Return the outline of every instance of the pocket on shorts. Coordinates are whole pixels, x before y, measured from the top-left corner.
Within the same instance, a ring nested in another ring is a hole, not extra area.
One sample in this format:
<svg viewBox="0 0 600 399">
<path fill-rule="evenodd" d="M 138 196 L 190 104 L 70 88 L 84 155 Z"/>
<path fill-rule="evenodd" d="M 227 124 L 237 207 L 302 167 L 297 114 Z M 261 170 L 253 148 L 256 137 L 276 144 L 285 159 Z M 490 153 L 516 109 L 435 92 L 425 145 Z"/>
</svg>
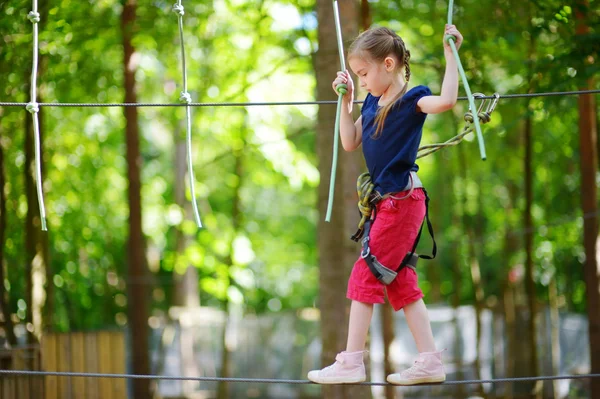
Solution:
<svg viewBox="0 0 600 399">
<path fill-rule="evenodd" d="M 404 192 L 398 194 L 393 197 L 389 197 L 383 200 L 378 211 L 382 211 L 392 213 L 397 213 L 401 211 L 406 211 L 411 208 L 418 206 L 417 203 L 425 200 L 426 197 L 424 191 L 420 188 L 415 189 L 407 196 L 408 193 Z"/>
</svg>

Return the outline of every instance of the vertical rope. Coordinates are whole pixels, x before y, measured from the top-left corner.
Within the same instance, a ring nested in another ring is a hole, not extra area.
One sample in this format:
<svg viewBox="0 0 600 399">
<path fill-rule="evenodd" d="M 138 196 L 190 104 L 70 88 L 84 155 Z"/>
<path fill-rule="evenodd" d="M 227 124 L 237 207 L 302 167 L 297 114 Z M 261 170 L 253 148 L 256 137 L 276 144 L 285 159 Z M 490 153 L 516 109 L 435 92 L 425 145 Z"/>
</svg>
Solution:
<svg viewBox="0 0 600 399">
<path fill-rule="evenodd" d="M 187 159 L 189 182 L 191 194 L 191 199 L 196 223 L 199 228 L 202 227 L 201 221 L 196 200 L 195 189 L 195 181 L 193 169 L 192 144 L 191 135 L 191 107 L 187 104 L 186 109 L 186 141 Z M 187 90 L 187 73 L 185 53 L 183 29 L 183 17 L 185 13 L 184 8 L 182 4 L 182 0 L 178 0 L 176 4 L 173 7 L 173 11 L 178 14 L 178 21 L 181 50 L 183 85 L 183 91 L 181 92 L 179 100 L 188 104 L 191 103 L 191 97 Z"/>
<path fill-rule="evenodd" d="M 338 93 L 338 98 L 336 116 L 334 131 L 332 165 L 330 179 L 329 196 L 326 216 L 325 220 L 330 223 L 333 205 L 335 186 L 335 180 L 339 147 L 340 117 L 343 97 L 346 92 L 346 85 L 338 85 L 336 89 Z M 334 16 L 339 54 L 341 70 L 346 71 L 340 20 L 337 0 L 333 0 L 333 4 Z"/>
<path fill-rule="evenodd" d="M 446 35 L 445 39 L 449 44 L 456 60 L 459 71 L 469 103 L 470 108 L 476 115 L 477 111 L 475 107 L 474 100 L 468 81 L 454 42 L 455 37 L 451 35 Z M 477 135 L 480 153 L 482 160 L 486 160 L 486 154 L 484 141 L 480 125 L 479 120 L 476 116 L 473 121 Z M 453 7 L 453 0 L 449 0 L 448 15 L 448 25 L 452 25 Z"/>
<path fill-rule="evenodd" d="M 34 133 L 35 161 L 35 175 L 38 201 L 41 223 L 41 227 L 43 231 L 47 231 L 46 218 L 43 194 L 41 166 L 41 142 L 39 128 L 39 119 L 38 117 L 39 107 L 36 101 L 37 95 L 37 80 L 39 39 L 38 38 L 38 24 L 40 21 L 40 15 L 38 12 L 37 0 L 32 0 L 32 6 L 33 10 L 29 12 L 27 17 L 33 24 L 33 58 L 31 80 L 31 98 L 25 109 L 32 114 Z"/>
</svg>

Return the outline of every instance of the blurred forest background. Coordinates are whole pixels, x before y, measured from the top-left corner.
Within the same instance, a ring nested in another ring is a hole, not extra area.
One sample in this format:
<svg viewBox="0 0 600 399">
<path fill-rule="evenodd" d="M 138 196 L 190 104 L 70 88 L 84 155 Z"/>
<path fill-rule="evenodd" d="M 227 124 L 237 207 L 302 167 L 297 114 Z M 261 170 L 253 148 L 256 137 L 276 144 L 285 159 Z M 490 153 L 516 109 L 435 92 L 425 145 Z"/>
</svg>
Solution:
<svg viewBox="0 0 600 399">
<path fill-rule="evenodd" d="M 332 223 L 324 222 L 331 162 L 335 105 L 192 107 L 193 155 L 196 191 L 203 228 L 194 224 L 185 158 L 185 107 L 42 107 L 39 112 L 48 232 L 41 231 L 35 186 L 32 116 L 21 106 L 0 106 L 0 331 L 2 368 L 74 371 L 95 356 L 76 334 L 123 333 L 113 341 L 97 341 L 98 353 L 120 353 L 127 362 L 117 368 L 84 369 L 94 371 L 272 378 L 271 370 L 293 369 L 279 378 L 304 379 L 307 369 L 329 364 L 345 344 L 348 304 L 345 295 L 347 278 L 360 248 L 349 239 L 357 224 L 355 179 L 365 169 L 360 151 L 340 155 Z M 483 126 L 488 160 L 481 161 L 475 137 L 420 160 L 420 175 L 429 192 L 439 257 L 419 265 L 420 284 L 441 325 L 456 327 L 447 360 L 454 365 L 451 378 L 482 378 L 484 358 L 499 358 L 488 377 L 600 372 L 600 290 L 596 257 L 598 156 L 596 96 L 564 96 L 501 99 L 490 123 Z M 339 66 L 331 0 L 184 0 L 184 36 L 190 96 L 197 103 L 336 100 L 330 84 Z M 178 23 L 170 1 L 110 0 L 57 0 L 40 2 L 38 96 L 39 103 L 178 103 L 183 81 Z M 598 89 L 600 8 L 597 0 L 482 1 L 466 0 L 455 3 L 454 22 L 466 38 L 460 52 L 472 90 L 486 95 Z M 170 397 L 325 397 L 329 398 L 406 397 L 600 398 L 600 382 L 598 378 L 563 388 L 550 382 L 407 390 L 389 388 L 293 386 L 286 391 L 249 384 L 161 384 L 143 379 L 126 383 L 131 398 Z M 412 55 L 412 85 L 424 84 L 439 93 L 444 67 L 442 39 L 448 4 L 440 0 L 340 0 L 344 44 L 372 24 L 389 26 L 403 37 Z M 30 1 L 0 0 L 0 102 L 29 102 L 32 62 L 32 25 L 26 16 L 32 8 Z M 2 376 L 4 397 L 77 397 L 94 385 L 59 378 L 10 382 Z M 401 318 L 385 306 L 378 309 L 377 330 L 381 337 L 382 359 L 372 356 L 387 372 L 399 367 L 393 345 L 401 337 Z M 427 118 L 422 144 L 448 140 L 462 129 L 467 103 L 461 100 L 453 111 Z M 583 345 L 577 370 L 562 368 L 564 334 L 559 326 L 571 326 L 583 319 L 583 327 L 569 339 Z M 468 332 L 472 328 L 468 345 L 475 348 L 469 375 L 462 373 L 462 352 L 453 344 Z M 61 347 L 87 357 L 79 362 L 59 360 Z M 459 323 L 461 311 L 470 311 L 469 322 Z M 428 251 L 431 243 L 425 237 L 420 251 Z M 179 348 L 173 359 L 166 356 L 170 348 Z M 273 351 L 273 346 L 288 346 L 284 353 Z M 115 390 L 97 397 L 119 397 Z M 416 351 L 406 336 L 407 350 Z"/>
</svg>

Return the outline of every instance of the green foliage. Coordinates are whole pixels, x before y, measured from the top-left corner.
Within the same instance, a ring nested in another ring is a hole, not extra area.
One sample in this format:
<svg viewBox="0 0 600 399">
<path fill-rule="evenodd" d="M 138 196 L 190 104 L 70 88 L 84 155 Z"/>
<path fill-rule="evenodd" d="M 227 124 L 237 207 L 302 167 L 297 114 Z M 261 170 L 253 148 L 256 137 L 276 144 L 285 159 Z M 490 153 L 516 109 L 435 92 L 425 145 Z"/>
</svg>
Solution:
<svg viewBox="0 0 600 399">
<path fill-rule="evenodd" d="M 204 228 L 197 230 L 186 207 L 177 206 L 175 196 L 176 145 L 185 139 L 185 109 L 181 107 L 140 108 L 143 218 L 149 257 L 153 304 L 157 316 L 167 310 L 174 297 L 176 275 L 192 264 L 198 270 L 201 304 L 216 307 L 226 300 L 244 303 L 248 312 L 264 312 L 312 306 L 317 295 L 316 210 L 318 178 L 314 131 L 316 106 L 283 107 L 192 107 L 193 158 L 198 201 Z M 548 280 L 555 277 L 566 303 L 580 311 L 583 307 L 582 261 L 576 97 L 501 100 L 490 124 L 483 126 L 489 161 L 480 162 L 475 137 L 468 137 L 459 149 L 446 149 L 421 161 L 422 175 L 435 204 L 432 213 L 441 250 L 439 259 L 422 268 L 423 289 L 431 296 L 436 292 L 445 301 L 457 292 L 463 303 L 474 299 L 467 259 L 466 227 L 473 229 L 486 295 L 491 302 L 500 296 L 509 272 L 524 262 L 522 212 L 524 206 L 522 128 L 525 117 L 533 118 L 534 207 L 536 280 L 542 300 Z M 88 329 L 125 323 L 128 208 L 123 113 L 120 107 L 63 108 L 43 107 L 44 187 L 49 225 L 50 266 L 54 288 L 55 330 Z M 228 0 L 212 2 L 185 2 L 184 30 L 188 88 L 194 102 L 246 102 L 312 100 L 315 82 L 311 56 L 318 47 L 313 0 Z M 597 30 L 577 37 L 573 7 L 558 1 L 534 2 L 499 1 L 494 2 L 458 1 L 453 19 L 466 38 L 460 54 L 473 90 L 487 94 L 576 89 L 586 79 L 597 73 L 598 64 L 581 61 L 598 58 Z M 123 102 L 124 94 L 119 0 L 88 1 L 52 1 L 40 26 L 39 94 L 44 102 Z M 139 4 L 134 36 L 139 102 L 177 103 L 183 87 L 177 18 L 170 1 Z M 442 33 L 446 17 L 446 1 L 370 1 L 375 22 L 400 31 L 412 53 L 413 84 L 426 84 L 439 92 L 443 70 Z M 12 312 L 22 317 L 25 294 L 23 225 L 27 207 L 24 185 L 24 125 L 29 115 L 21 108 L 0 108 L 0 133 L 6 155 L 7 233 L 5 257 Z M 31 65 L 31 25 L 27 19 L 30 1 L 0 1 L 0 101 L 27 102 Z M 465 103 L 460 103 L 455 112 L 428 118 L 423 143 L 443 141 L 461 129 Z M 452 262 L 461 262 L 460 287 L 452 280 Z M 599 17 L 592 1 L 586 17 L 592 27 Z M 184 250 L 177 248 L 178 233 L 189 237 Z M 512 237 L 518 247 L 507 254 L 505 245 Z M 233 218 L 235 200 L 240 214 Z"/>
</svg>

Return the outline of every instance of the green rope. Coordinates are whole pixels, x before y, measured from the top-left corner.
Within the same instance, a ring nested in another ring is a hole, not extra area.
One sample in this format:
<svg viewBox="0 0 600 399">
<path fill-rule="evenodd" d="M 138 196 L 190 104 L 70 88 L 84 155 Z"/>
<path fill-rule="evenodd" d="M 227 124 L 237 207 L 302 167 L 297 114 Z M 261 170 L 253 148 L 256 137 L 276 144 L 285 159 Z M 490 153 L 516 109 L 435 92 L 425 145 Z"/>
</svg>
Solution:
<svg viewBox="0 0 600 399">
<path fill-rule="evenodd" d="M 187 163 L 191 198 L 195 220 L 198 227 L 201 229 L 202 225 L 196 200 L 195 187 L 195 181 L 193 169 L 192 144 L 191 135 L 191 107 L 188 105 L 192 102 L 190 94 L 187 91 L 187 73 L 183 29 L 183 17 L 185 13 L 184 8 L 182 4 L 182 0 L 178 0 L 176 4 L 173 6 L 173 10 L 178 16 L 178 20 L 180 41 L 182 62 L 183 88 L 179 99 L 181 103 L 186 103 L 186 141 Z"/>
<path fill-rule="evenodd" d="M 460 60 L 454 41 L 456 38 L 451 35 L 446 35 L 445 39 L 449 44 L 456 60 L 459 71 L 467 96 L 471 110 L 475 110 L 474 99 L 469 86 L 464 69 Z M 474 124 L 477 136 L 481 158 L 482 160 L 486 159 L 485 145 L 478 118 L 474 118 Z M 448 17 L 448 25 L 452 25 L 453 4 L 453 0 L 449 0 Z"/>
<path fill-rule="evenodd" d="M 443 143 L 430 144 L 419 147 L 417 154 L 417 159 L 424 157 L 438 151 L 443 148 L 457 145 L 462 141 L 465 136 L 473 131 L 474 121 L 478 119 L 481 124 L 485 124 L 490 122 L 492 113 L 495 109 L 500 95 L 497 93 L 494 94 L 493 99 L 488 107 L 484 110 L 487 99 L 482 93 L 476 93 L 475 96 L 482 98 L 482 102 L 477 112 L 476 110 L 478 118 L 474 118 L 473 113 L 471 110 L 465 114 L 464 119 L 466 123 L 461 133 Z"/>
<path fill-rule="evenodd" d="M 373 209 L 373 205 L 371 201 L 374 188 L 374 184 L 369 173 L 365 172 L 360 175 L 357 180 L 358 207 L 361 214 L 362 215 L 358 225 L 358 230 L 352 237 L 353 240 L 358 241 L 362 237 L 364 230 L 364 225 L 371 216 Z"/>
<path fill-rule="evenodd" d="M 340 124 L 340 120 L 343 98 L 343 97 L 347 92 L 347 85 L 338 85 L 336 89 L 338 96 L 335 125 L 334 130 L 334 137 L 332 163 L 330 179 L 329 195 L 325 221 L 330 222 L 333 205 L 335 188 L 335 178 L 336 174 L 339 144 Z M 344 55 L 340 21 L 338 5 L 337 0 L 333 0 L 333 4 L 334 16 L 341 69 L 344 71 L 346 70 Z"/>
<path fill-rule="evenodd" d="M 41 223 L 41 229 L 47 232 L 46 216 L 44 202 L 42 182 L 41 163 L 41 144 L 38 111 L 39 113 L 39 107 L 36 101 L 37 93 L 38 50 L 39 46 L 38 33 L 38 24 L 40 21 L 40 15 L 38 12 L 37 0 L 33 0 L 32 4 L 33 10 L 29 13 L 27 17 L 33 24 L 33 61 L 31 79 L 31 99 L 26 108 L 32 115 L 34 132 L 35 174 L 38 201 Z"/>
</svg>

